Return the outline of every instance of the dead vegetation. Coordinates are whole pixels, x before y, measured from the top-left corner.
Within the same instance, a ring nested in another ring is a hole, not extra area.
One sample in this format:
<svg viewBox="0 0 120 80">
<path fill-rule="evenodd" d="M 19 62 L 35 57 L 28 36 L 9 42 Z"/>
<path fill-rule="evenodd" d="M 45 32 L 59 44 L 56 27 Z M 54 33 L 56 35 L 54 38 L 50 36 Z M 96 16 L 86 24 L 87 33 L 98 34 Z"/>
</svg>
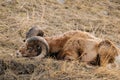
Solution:
<svg viewBox="0 0 120 80">
<path fill-rule="evenodd" d="M 29 59 L 19 58 L 21 59 L 15 58 L 13 56 L 16 51 L 22 43 L 22 41 L 25 37 L 25 34 L 28 29 L 32 26 L 36 25 L 41 27 L 44 31 L 45 32 L 45 36 L 48 36 L 60 34 L 69 30 L 79 30 L 86 31 L 100 38 L 111 39 L 109 40 L 113 41 L 118 47 L 120 43 L 119 39 L 120 39 L 119 33 L 120 35 L 120 1 L 118 0 L 65 0 L 65 3 L 63 4 L 58 3 L 57 0 L 0 0 L 0 80 L 82 80 L 115 80 L 119 80 L 120 68 L 114 68 L 110 69 L 86 66 L 84 63 L 80 63 L 77 61 L 68 62 L 66 61 L 59 61 L 52 59 L 45 59 L 38 61 L 33 60 Z"/>
</svg>

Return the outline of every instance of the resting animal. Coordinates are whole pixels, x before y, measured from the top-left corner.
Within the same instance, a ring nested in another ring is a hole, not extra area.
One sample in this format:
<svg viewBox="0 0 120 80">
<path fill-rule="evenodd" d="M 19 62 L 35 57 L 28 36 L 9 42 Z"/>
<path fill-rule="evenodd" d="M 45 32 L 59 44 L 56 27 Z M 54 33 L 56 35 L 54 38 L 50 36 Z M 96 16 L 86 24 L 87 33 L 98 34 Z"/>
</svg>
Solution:
<svg viewBox="0 0 120 80">
<path fill-rule="evenodd" d="M 26 39 L 25 44 L 19 49 L 18 54 L 24 57 L 29 57 L 42 58 L 46 56 L 46 55 L 48 56 L 53 54 L 57 54 L 57 59 L 73 60 L 78 59 L 81 61 L 83 61 L 91 64 L 100 65 L 105 65 L 109 63 L 113 63 L 115 61 L 115 57 L 119 56 L 119 50 L 112 42 L 108 40 L 104 40 L 97 38 L 90 34 L 86 32 L 82 32 L 82 31 L 77 30 L 75 31 L 69 31 L 63 34 L 50 37 L 45 37 L 37 36 L 33 36 Z M 29 30 L 28 33 L 31 33 Z"/>
</svg>

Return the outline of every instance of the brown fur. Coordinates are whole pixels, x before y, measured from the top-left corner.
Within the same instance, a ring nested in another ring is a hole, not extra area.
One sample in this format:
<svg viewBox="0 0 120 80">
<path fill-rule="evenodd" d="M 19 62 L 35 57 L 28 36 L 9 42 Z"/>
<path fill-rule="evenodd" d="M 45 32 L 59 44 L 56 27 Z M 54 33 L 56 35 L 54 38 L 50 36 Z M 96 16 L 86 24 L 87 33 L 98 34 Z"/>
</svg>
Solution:
<svg viewBox="0 0 120 80">
<path fill-rule="evenodd" d="M 79 31 L 70 31 L 68 32 L 67 32 L 61 35 L 49 37 L 44 37 L 44 38 L 47 42 L 49 45 L 50 50 L 49 48 L 49 54 L 47 55 L 51 55 L 53 53 L 59 53 L 60 52 L 67 41 L 74 36 L 77 37 L 81 37 L 86 39 L 87 38 L 94 39 L 98 39 L 93 36 L 85 32 Z M 27 48 L 30 47 L 32 48 L 33 47 L 33 51 L 34 49 L 33 45 L 35 44 L 32 45 L 32 46 L 25 45 L 26 44 L 31 44 L 27 42 L 27 39 L 26 42 L 25 42 L 24 46 L 26 49 L 25 49 L 21 47 L 19 50 L 19 51 L 23 51 L 19 53 L 24 54 L 28 54 L 27 49 L 30 50 Z M 34 36 L 33 32 L 34 30 L 33 29 L 35 28 L 31 28 L 28 32 L 30 34 L 25 35 L 28 36 Z M 37 53 L 33 53 L 32 51 L 30 52 L 31 54 L 32 55 Z M 31 38 L 31 37 L 28 38 L 28 39 Z"/>
<path fill-rule="evenodd" d="M 118 55 L 118 51 L 117 49 L 111 41 L 107 40 L 102 40 L 93 36 L 90 34 L 86 32 L 78 31 L 70 31 L 68 32 L 67 32 L 61 35 L 49 37 L 43 37 L 47 42 L 49 46 L 49 53 L 47 53 L 47 55 L 51 55 L 51 54 L 55 53 L 59 54 L 57 55 L 57 59 L 64 59 L 71 60 L 80 59 L 78 60 L 83 61 L 89 63 L 96 62 L 94 63 L 98 65 L 98 63 L 103 66 L 105 64 L 114 62 L 114 58 Z M 34 52 L 30 54 L 35 54 Z M 28 47 L 28 45 L 25 46 Z M 35 45 L 34 43 L 33 45 Z"/>
<path fill-rule="evenodd" d="M 78 59 L 81 61 L 91 63 L 95 65 L 99 65 L 103 66 L 109 63 L 113 63 L 115 59 L 116 56 L 118 56 L 118 51 L 114 44 L 110 41 L 108 40 L 98 41 L 94 39 L 87 39 L 74 37 L 74 38 L 69 39 L 64 46 L 61 52 L 59 53 L 58 58 L 63 59 L 73 60 Z M 99 55 L 99 57 L 96 56 Z M 97 59 L 98 58 L 100 59 Z"/>
<path fill-rule="evenodd" d="M 97 47 L 97 51 L 100 56 L 100 62 L 102 66 L 106 65 L 108 63 L 113 63 L 115 61 L 115 57 L 119 55 L 119 51 L 115 45 L 110 41 L 109 40 L 105 40 L 101 42 L 100 42 Z"/>
<path fill-rule="evenodd" d="M 69 31 L 61 35 L 49 37 L 44 37 L 45 39 L 48 43 L 50 47 L 50 53 L 55 53 L 61 51 L 61 50 L 65 44 L 68 40 L 74 37 L 77 38 L 91 39 L 99 40 L 99 39 L 86 32 L 78 31 L 79 30 L 75 31 Z"/>
</svg>

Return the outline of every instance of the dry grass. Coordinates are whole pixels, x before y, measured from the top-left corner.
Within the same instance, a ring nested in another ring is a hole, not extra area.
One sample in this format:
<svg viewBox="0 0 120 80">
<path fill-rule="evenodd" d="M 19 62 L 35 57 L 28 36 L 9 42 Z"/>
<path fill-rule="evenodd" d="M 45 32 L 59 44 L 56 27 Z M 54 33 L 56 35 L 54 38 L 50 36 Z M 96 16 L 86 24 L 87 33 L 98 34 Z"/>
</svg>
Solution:
<svg viewBox="0 0 120 80">
<path fill-rule="evenodd" d="M 87 66 L 83 63 L 79 63 L 78 61 L 69 62 L 63 61 L 58 61 L 51 59 L 45 59 L 41 61 L 37 61 L 26 59 L 17 59 L 11 56 L 14 55 L 16 51 L 22 43 L 22 41 L 25 37 L 26 32 L 31 26 L 36 25 L 40 26 L 44 31 L 45 32 L 45 36 L 49 36 L 53 35 L 60 34 L 69 30 L 79 30 L 86 31 L 98 37 L 102 38 L 109 39 L 119 46 L 120 42 L 119 40 L 120 38 L 119 33 L 120 35 L 120 4 L 119 0 L 65 0 L 65 3 L 63 4 L 58 3 L 57 0 L 0 0 L 0 54 L 2 60 L 3 58 L 6 62 L 7 60 L 6 64 L 9 64 L 8 60 L 13 60 L 24 65 L 29 63 L 34 65 L 37 66 L 32 74 L 20 74 L 16 75 L 12 70 L 8 68 L 5 73 L 5 74 L 1 76 L 0 80 L 10 78 L 9 80 L 17 80 L 15 79 L 22 80 L 54 80 L 85 80 L 119 80 L 120 69 L 115 69 L 117 68 L 110 69 L 94 67 L 85 67 Z"/>
</svg>

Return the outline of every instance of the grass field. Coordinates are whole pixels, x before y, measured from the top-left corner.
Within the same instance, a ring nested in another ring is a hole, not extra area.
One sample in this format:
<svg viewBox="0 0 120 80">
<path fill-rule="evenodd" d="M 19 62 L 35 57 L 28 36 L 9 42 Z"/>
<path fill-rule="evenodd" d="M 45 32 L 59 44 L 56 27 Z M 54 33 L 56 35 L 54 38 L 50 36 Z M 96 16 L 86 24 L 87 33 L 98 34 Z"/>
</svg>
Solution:
<svg viewBox="0 0 120 80">
<path fill-rule="evenodd" d="M 120 80 L 120 67 L 116 68 L 112 67 L 113 68 L 103 67 L 92 67 L 88 66 L 85 64 L 78 61 L 73 61 L 69 62 L 65 61 L 59 61 L 49 58 L 43 59 L 39 61 L 35 61 L 34 59 L 20 58 L 18 58 L 14 57 L 15 54 L 17 50 L 22 44 L 23 39 L 25 39 L 25 35 L 28 30 L 29 29 L 33 26 L 38 26 L 42 28 L 45 33 L 45 36 L 57 35 L 70 30 L 80 30 L 88 32 L 99 38 L 108 39 L 112 41 L 119 47 L 120 45 L 120 1 L 118 0 L 65 0 L 64 4 L 60 3 L 56 0 L 0 0 L 0 80 Z"/>
</svg>

